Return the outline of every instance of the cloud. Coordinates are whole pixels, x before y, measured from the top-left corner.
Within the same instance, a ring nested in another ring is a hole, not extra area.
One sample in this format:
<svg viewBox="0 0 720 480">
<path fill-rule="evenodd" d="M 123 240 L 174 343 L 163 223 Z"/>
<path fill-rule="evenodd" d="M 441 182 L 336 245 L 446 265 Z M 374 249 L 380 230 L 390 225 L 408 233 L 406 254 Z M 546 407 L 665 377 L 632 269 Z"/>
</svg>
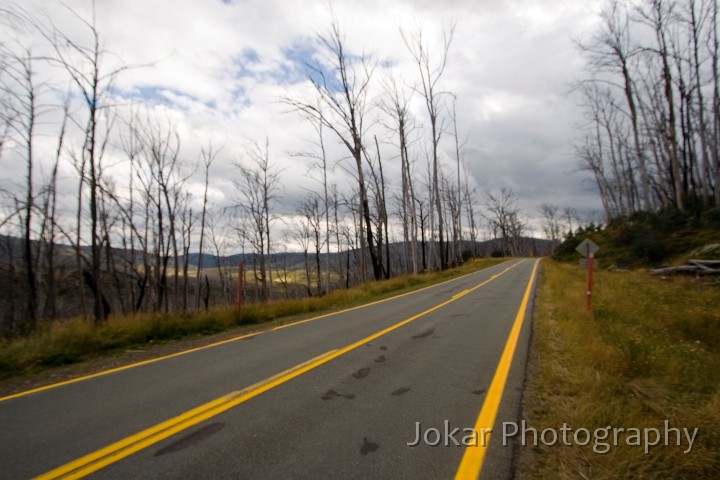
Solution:
<svg viewBox="0 0 720 480">
<path fill-rule="evenodd" d="M 509 186 L 520 196 L 522 208 L 530 213 L 543 201 L 582 208 L 598 208 L 597 196 L 576 173 L 572 145 L 579 114 L 567 86 L 581 75 L 583 63 L 571 40 L 592 28 L 599 3 L 594 0 L 513 0 L 507 1 L 369 0 L 365 2 L 334 1 L 333 12 L 343 28 L 349 55 L 369 54 L 378 62 L 372 94 L 382 93 L 381 77 L 389 71 L 408 84 L 417 84 L 417 71 L 400 34 L 401 29 L 410 36 L 421 28 L 435 59 L 441 54 L 443 34 L 454 21 L 456 28 L 446 70 L 439 87 L 456 95 L 459 135 L 467 139 L 463 151 L 463 161 L 474 185 L 493 190 Z M 197 162 L 201 146 L 211 141 L 224 146 L 211 177 L 212 201 L 224 205 L 233 203 L 234 162 L 242 161 L 247 144 L 269 137 L 271 156 L 283 170 L 284 188 L 280 209 L 293 213 L 297 199 L 317 184 L 307 176 L 308 162 L 291 154 L 305 148 L 314 134 L 310 125 L 279 100 L 286 96 L 311 98 L 312 91 L 306 79 L 305 62 L 319 60 L 316 35 L 327 31 L 331 17 L 325 0 L 300 2 L 235 0 L 212 1 L 128 0 L 121 2 L 96 2 L 98 25 L 109 64 L 143 65 L 123 72 L 116 81 L 117 96 L 167 108 L 183 135 L 182 154 L 185 163 Z M 399 176 L 396 148 L 390 142 L 393 136 L 376 121 L 381 112 L 374 108 L 369 117 L 368 133 L 379 137 L 389 186 L 398 188 Z M 353 166 L 337 139 L 327 136 L 328 152 L 334 181 L 345 183 Z M 36 12 L 46 8 L 55 23 L 68 31 L 78 31 L 78 21 L 61 5 L 30 0 L 25 8 Z M 443 135 L 442 152 L 448 178 L 454 178 L 454 144 L 449 131 Z M 423 171 L 428 133 L 419 130 L 413 153 L 418 173 Z M 416 93 L 412 110 L 420 128 L 429 126 L 422 101 Z M 68 0 L 67 5 L 85 19 L 90 17 L 90 1 Z M 192 191 L 197 194 L 202 171 L 190 179 Z"/>
</svg>

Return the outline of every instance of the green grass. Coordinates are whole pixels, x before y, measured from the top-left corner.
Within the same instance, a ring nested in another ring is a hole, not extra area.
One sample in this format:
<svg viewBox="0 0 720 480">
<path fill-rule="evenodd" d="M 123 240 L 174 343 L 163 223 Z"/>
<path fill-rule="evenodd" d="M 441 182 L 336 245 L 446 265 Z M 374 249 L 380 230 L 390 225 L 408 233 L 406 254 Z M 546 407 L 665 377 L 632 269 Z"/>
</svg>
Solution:
<svg viewBox="0 0 720 480">
<path fill-rule="evenodd" d="M 401 276 L 379 282 L 369 282 L 347 290 L 336 290 L 325 296 L 286 300 L 275 300 L 266 303 L 245 305 L 239 310 L 232 306 L 211 309 L 206 312 L 177 313 L 167 314 L 158 313 L 111 317 L 104 325 L 96 326 L 86 319 L 79 318 L 58 322 L 44 324 L 38 331 L 27 337 L 0 340 L 0 380 L 38 372 L 48 368 L 75 363 L 106 355 L 111 355 L 153 344 L 176 341 L 181 339 L 217 333 L 242 325 L 257 325 L 269 322 L 280 323 L 302 318 L 314 313 L 348 307 L 375 300 L 441 281 L 500 263 L 505 259 L 477 259 L 469 262 L 457 269 L 411 276 Z"/>
<path fill-rule="evenodd" d="M 646 455 L 641 447 L 623 445 L 603 454 L 593 453 L 592 448 L 557 446 L 520 447 L 518 478 L 570 479 L 577 478 L 720 478 L 720 295 L 718 286 L 701 285 L 690 279 L 676 278 L 671 281 L 658 279 L 641 272 L 597 272 L 592 312 L 584 311 L 585 272 L 574 266 L 544 259 L 538 294 L 532 352 L 525 391 L 523 418 L 536 429 L 559 428 L 564 422 L 575 428 L 628 427 L 643 428 L 661 427 L 666 419 L 678 427 L 699 428 L 698 438 L 691 452 L 685 455 L 682 447 L 654 448 Z"/>
</svg>

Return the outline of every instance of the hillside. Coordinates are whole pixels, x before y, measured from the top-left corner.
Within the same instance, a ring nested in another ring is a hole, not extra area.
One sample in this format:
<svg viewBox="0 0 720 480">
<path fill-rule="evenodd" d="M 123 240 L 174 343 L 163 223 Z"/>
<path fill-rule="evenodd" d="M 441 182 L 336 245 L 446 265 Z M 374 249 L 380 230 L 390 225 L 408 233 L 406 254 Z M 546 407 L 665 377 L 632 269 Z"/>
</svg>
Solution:
<svg viewBox="0 0 720 480">
<path fill-rule="evenodd" d="M 596 256 L 601 268 L 639 268 L 681 264 L 691 258 L 720 259 L 720 209 L 714 208 L 698 214 L 671 209 L 658 212 L 639 212 L 628 217 L 614 220 L 604 228 L 590 225 L 567 236 L 565 240 L 557 249 L 553 258 L 560 261 L 576 262 L 582 257 L 574 250 L 583 239 L 590 238 L 602 248 Z"/>
</svg>

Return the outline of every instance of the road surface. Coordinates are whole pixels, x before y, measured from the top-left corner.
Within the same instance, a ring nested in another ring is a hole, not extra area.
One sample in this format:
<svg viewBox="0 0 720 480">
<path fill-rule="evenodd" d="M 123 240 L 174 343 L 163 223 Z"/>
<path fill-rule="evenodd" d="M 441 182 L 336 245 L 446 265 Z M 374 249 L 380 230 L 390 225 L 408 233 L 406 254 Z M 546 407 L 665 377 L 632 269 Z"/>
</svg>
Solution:
<svg viewBox="0 0 720 480">
<path fill-rule="evenodd" d="M 100 478 L 107 479 L 174 478 L 473 478 L 510 478 L 512 446 L 502 446 L 500 422 L 517 420 L 529 333 L 536 260 L 514 260 L 419 291 L 167 358 L 43 390 L 0 399 L 0 462 L 3 478 Z"/>
</svg>

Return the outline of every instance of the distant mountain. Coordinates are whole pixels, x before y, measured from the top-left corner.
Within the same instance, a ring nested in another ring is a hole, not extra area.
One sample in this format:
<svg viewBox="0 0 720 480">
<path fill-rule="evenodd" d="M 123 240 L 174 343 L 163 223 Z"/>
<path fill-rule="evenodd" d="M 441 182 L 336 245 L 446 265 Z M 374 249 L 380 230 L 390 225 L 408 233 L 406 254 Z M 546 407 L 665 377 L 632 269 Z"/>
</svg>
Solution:
<svg viewBox="0 0 720 480">
<path fill-rule="evenodd" d="M 521 256 L 546 256 L 552 254 L 554 245 L 550 240 L 527 237 L 521 237 L 520 242 Z M 503 247 L 503 243 L 501 239 L 490 240 L 477 242 L 475 246 L 471 241 L 463 241 L 463 251 L 475 255 L 486 257 L 495 255 L 499 257 Z M 222 266 L 235 266 L 242 261 L 247 265 L 252 263 L 254 254 L 250 253 L 218 257 L 214 255 L 206 253 L 202 255 L 204 268 L 216 268 L 218 263 Z M 304 254 L 300 252 L 282 252 L 272 254 L 272 262 L 286 262 L 291 265 L 301 265 L 304 260 Z M 403 243 L 395 242 L 390 245 L 391 256 L 396 257 L 401 255 L 403 250 Z M 199 264 L 200 253 L 192 253 L 188 255 L 189 265 L 195 267 Z M 314 251 L 310 251 L 308 254 L 314 262 Z M 323 252 L 320 258 L 324 260 L 327 254 Z M 331 258 L 338 254 L 331 253 Z M 181 263 L 184 257 L 179 257 Z"/>
<path fill-rule="evenodd" d="M 204 253 L 202 256 L 203 268 L 215 268 L 219 265 L 222 266 L 237 266 L 241 261 L 247 265 L 252 263 L 254 254 L 250 253 L 242 254 L 235 254 L 227 256 L 218 256 L 211 254 Z M 294 264 L 303 262 L 303 253 L 299 252 L 281 252 L 272 254 L 273 260 L 282 260 L 286 261 L 290 264 Z M 201 256 L 201 253 L 190 253 L 188 256 L 188 264 L 193 267 L 198 267 Z M 184 262 L 184 256 L 179 256 L 179 262 Z M 311 257 L 314 259 L 314 252 Z"/>
<path fill-rule="evenodd" d="M 252 253 L 227 255 L 219 257 L 208 253 L 202 253 L 203 268 L 215 268 L 219 265 L 224 267 L 231 266 L 237 266 L 241 261 L 248 265 L 252 264 L 254 255 Z M 4 235 L 0 235 L 0 262 L 7 262 L 12 254 L 16 262 L 21 262 L 24 245 L 23 239 L 16 237 Z M 478 242 L 474 245 L 469 241 L 463 241 L 463 251 L 471 255 L 486 256 L 499 256 L 503 246 L 502 240 L 497 239 Z M 550 240 L 523 237 L 520 241 L 521 256 L 546 256 L 552 253 L 553 246 Z M 289 269 L 303 267 L 304 257 L 303 252 L 279 252 L 272 255 L 272 263 L 281 263 L 287 265 Z M 56 248 L 56 253 L 60 259 L 66 259 L 67 262 L 74 261 L 75 250 L 73 246 L 57 243 Z M 404 247 L 400 241 L 390 244 L 391 257 L 398 258 L 402 255 Z M 201 253 L 189 253 L 188 262 L 191 267 L 198 267 Z M 113 255 L 122 258 L 130 258 L 130 251 L 119 248 L 112 248 Z M 81 250 L 87 254 L 90 250 L 90 246 L 82 246 Z M 308 253 L 312 261 L 314 261 L 314 251 Z M 182 264 L 185 258 L 181 255 L 177 260 Z M 34 241 L 34 249 L 37 253 L 38 242 Z M 322 252 L 321 257 L 324 261 L 327 254 Z M 337 257 L 337 253 L 331 253 L 331 258 Z"/>
</svg>

